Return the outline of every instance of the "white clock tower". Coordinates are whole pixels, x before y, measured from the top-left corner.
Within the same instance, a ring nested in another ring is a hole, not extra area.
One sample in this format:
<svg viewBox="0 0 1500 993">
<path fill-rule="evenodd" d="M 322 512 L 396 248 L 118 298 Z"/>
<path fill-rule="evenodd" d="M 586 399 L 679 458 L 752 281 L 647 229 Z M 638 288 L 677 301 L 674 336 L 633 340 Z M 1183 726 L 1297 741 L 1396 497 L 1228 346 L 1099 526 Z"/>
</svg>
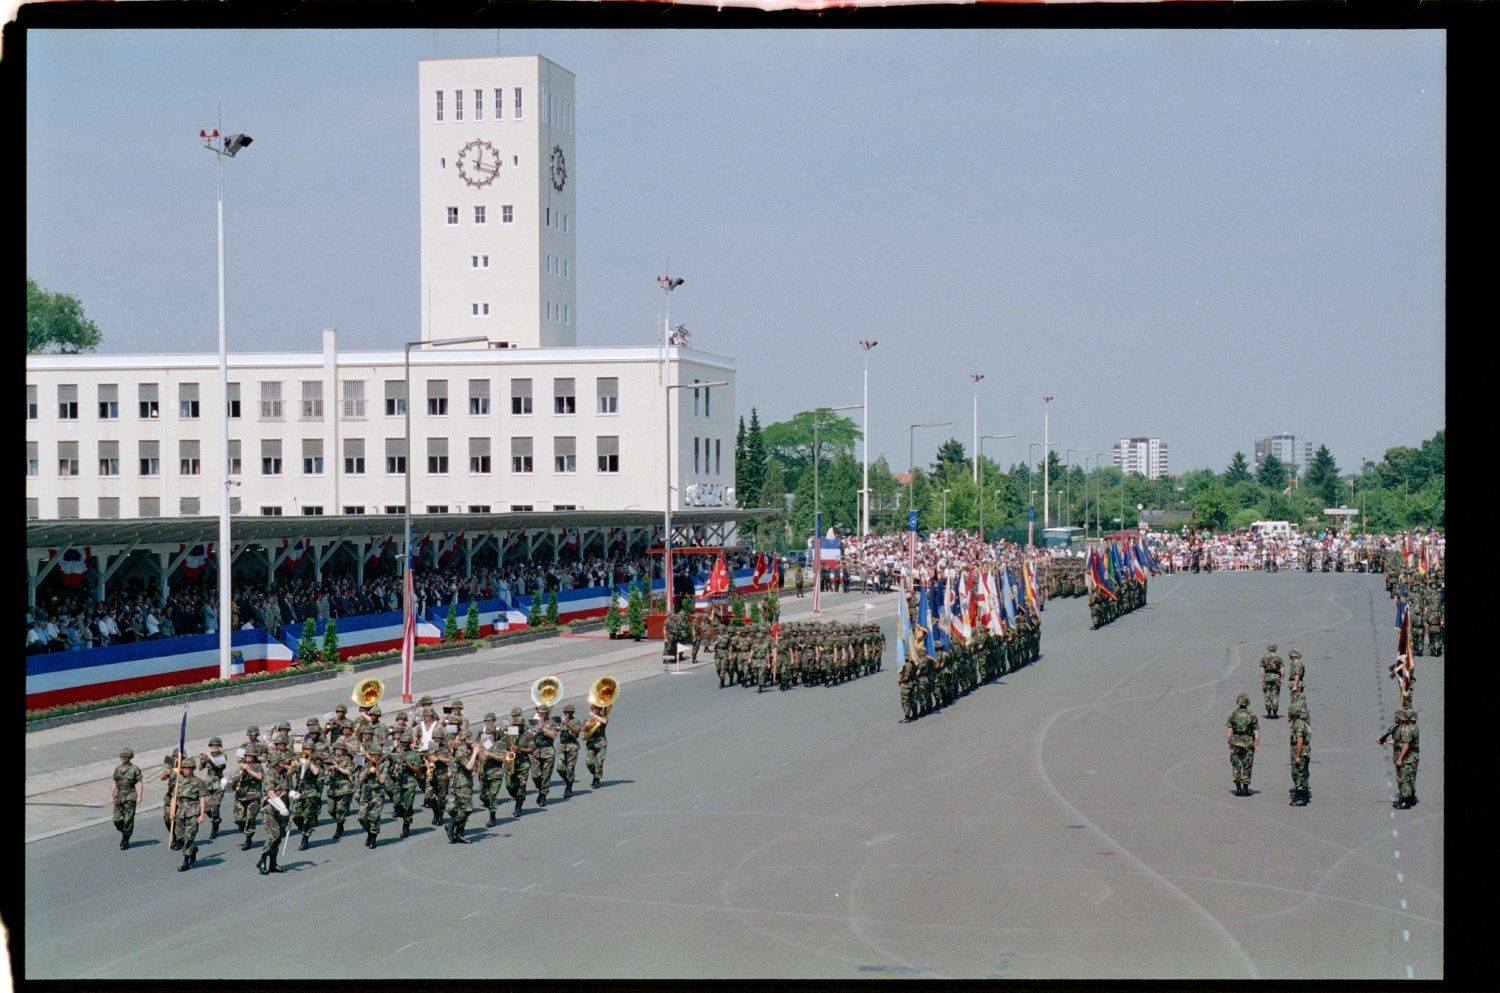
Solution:
<svg viewBox="0 0 1500 993">
<path fill-rule="evenodd" d="M 424 60 L 419 65 L 421 294 L 421 336 L 424 340 L 480 336 L 521 348 L 575 346 L 577 329 L 574 74 L 538 55 Z"/>
</svg>

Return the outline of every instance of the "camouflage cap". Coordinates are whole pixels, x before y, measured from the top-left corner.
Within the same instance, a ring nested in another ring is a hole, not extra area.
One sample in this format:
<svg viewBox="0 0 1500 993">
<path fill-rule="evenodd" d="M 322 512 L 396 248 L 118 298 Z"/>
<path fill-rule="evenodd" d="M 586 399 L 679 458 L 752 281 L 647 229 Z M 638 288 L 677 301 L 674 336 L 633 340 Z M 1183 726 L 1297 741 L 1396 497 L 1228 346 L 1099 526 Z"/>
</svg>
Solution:
<svg viewBox="0 0 1500 993">
<path fill-rule="evenodd" d="M 523 716 L 523 710 L 519 707 L 513 707 L 510 712 L 510 716 L 513 718 L 519 718 Z"/>
</svg>

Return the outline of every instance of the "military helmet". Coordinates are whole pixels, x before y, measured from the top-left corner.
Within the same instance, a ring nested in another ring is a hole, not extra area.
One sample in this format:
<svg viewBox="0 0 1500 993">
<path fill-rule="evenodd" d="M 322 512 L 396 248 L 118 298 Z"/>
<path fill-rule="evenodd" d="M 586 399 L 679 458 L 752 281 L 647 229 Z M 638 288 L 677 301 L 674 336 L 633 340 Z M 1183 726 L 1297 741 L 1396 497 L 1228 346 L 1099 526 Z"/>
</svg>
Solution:
<svg viewBox="0 0 1500 993">
<path fill-rule="evenodd" d="M 371 717 L 378 717 L 382 716 L 382 709 L 377 705 L 370 707 L 368 712 Z"/>
<path fill-rule="evenodd" d="M 463 705 L 462 701 L 456 699 L 450 702 L 450 708 L 455 709 L 462 709 Z"/>
<path fill-rule="evenodd" d="M 346 705 L 342 704 L 338 704 L 334 709 L 336 714 L 340 715 L 344 715 L 347 713 L 347 709 Z"/>
<path fill-rule="evenodd" d="M 208 739 L 208 746 L 218 746 L 222 747 L 223 743 L 221 737 L 215 736 Z"/>
<path fill-rule="evenodd" d="M 277 730 L 282 731 L 290 731 L 291 726 L 289 721 L 284 720 L 277 724 Z"/>
<path fill-rule="evenodd" d="M 493 712 L 486 712 L 483 718 L 483 722 L 492 722 L 497 720 L 496 714 Z"/>
<path fill-rule="evenodd" d="M 286 745 L 290 745 L 291 741 L 290 736 L 286 734 L 279 734 L 274 740 L 273 744 Z"/>
<path fill-rule="evenodd" d="M 181 762 L 181 768 L 184 770 L 193 770 L 196 766 L 195 760 L 190 756 L 188 757 L 184 757 Z"/>
<path fill-rule="evenodd" d="M 1296 649 L 1292 649 L 1288 651 L 1289 658 L 1299 659 L 1302 657 L 1300 651 Z"/>
<path fill-rule="evenodd" d="M 575 706 L 570 703 L 564 706 L 563 710 L 565 714 L 571 714 L 575 713 Z"/>
<path fill-rule="evenodd" d="M 432 706 L 433 702 L 432 698 L 428 695 L 424 695 L 418 699 L 418 706 L 424 708 L 428 708 Z"/>
<path fill-rule="evenodd" d="M 1236 702 L 1239 707 L 1243 707 L 1248 706 L 1250 697 L 1249 699 L 1249 694 L 1241 692 L 1236 698 Z"/>
<path fill-rule="evenodd" d="M 376 743 L 366 747 L 367 753 L 372 756 L 379 756 L 383 754 L 383 748 L 380 744 Z"/>
<path fill-rule="evenodd" d="M 513 718 L 519 718 L 523 717 L 523 710 L 519 707 L 513 707 L 510 712 L 510 716 Z"/>
<path fill-rule="evenodd" d="M 260 735 L 260 729 L 255 725 L 251 725 L 247 728 L 246 733 L 248 735 Z"/>
<path fill-rule="evenodd" d="M 124 747 L 118 752 L 120 758 L 133 759 L 134 755 L 133 749 L 129 747 Z"/>
<path fill-rule="evenodd" d="M 343 750 L 347 751 L 347 746 L 344 740 L 341 738 L 334 742 L 332 748 L 335 750 Z"/>
<path fill-rule="evenodd" d="M 433 741 L 440 741 L 446 739 L 446 732 L 440 727 L 432 732 L 431 737 Z"/>
</svg>

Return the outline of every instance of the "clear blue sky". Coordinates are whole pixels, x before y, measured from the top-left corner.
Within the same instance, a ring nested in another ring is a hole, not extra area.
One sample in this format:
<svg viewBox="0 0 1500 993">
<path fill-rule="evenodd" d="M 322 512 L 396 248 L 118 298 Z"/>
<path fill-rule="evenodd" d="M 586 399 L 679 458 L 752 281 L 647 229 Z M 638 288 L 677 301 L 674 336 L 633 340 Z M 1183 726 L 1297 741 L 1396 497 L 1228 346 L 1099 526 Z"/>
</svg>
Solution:
<svg viewBox="0 0 1500 993">
<path fill-rule="evenodd" d="M 104 352 L 213 352 L 217 330 L 214 167 L 196 132 L 217 126 L 254 135 L 255 146 L 225 167 L 230 347 L 312 351 L 329 325 L 347 348 L 391 348 L 419 333 L 416 65 L 421 58 L 540 53 L 576 73 L 579 344 L 652 345 L 664 298 L 654 279 L 669 268 L 687 281 L 672 297 L 672 321 L 690 327 L 695 346 L 737 358 L 739 413 L 775 422 L 814 405 L 860 402 L 863 337 L 881 342 L 870 355 L 872 452 L 904 471 L 911 422 L 953 420 L 953 428 L 918 433 L 919 463 L 950 433 L 971 446 L 974 371 L 980 372 L 980 433 L 1018 433 L 984 450 L 1009 465 L 1042 437 L 1045 392 L 1057 447 L 1107 449 L 1119 436 L 1157 435 L 1169 443 L 1171 472 L 1223 467 L 1257 435 L 1286 431 L 1329 445 L 1342 470 L 1444 427 L 1445 39 L 1441 31 L 424 31 L 31 31 L 27 65 L 27 274 L 48 289 L 76 294 L 105 334 Z"/>
</svg>

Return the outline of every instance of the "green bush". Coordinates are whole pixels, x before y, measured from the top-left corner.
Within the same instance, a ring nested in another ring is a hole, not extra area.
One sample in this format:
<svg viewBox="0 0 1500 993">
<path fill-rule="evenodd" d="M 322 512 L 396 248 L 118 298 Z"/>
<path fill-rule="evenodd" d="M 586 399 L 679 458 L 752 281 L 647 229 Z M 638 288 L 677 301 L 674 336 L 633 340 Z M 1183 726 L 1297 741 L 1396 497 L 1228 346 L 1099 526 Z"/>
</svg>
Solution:
<svg viewBox="0 0 1500 993">
<path fill-rule="evenodd" d="M 326 626 L 323 641 L 322 660 L 330 664 L 339 662 L 339 643 L 336 618 L 330 616 Z"/>
<path fill-rule="evenodd" d="M 479 614 L 477 602 L 471 601 L 468 609 L 464 631 L 464 638 L 470 640 L 475 640 L 479 638 L 480 634 L 479 629 L 480 625 L 479 620 Z"/>
<path fill-rule="evenodd" d="M 752 601 L 749 612 L 751 622 L 756 624 L 760 623 L 762 616 L 762 611 L 760 601 Z"/>
<path fill-rule="evenodd" d="M 301 665 L 306 666 L 316 664 L 318 660 L 318 647 L 315 639 L 316 629 L 316 623 L 313 617 L 308 617 L 305 621 L 301 637 L 298 646 L 298 660 Z"/>
<path fill-rule="evenodd" d="M 620 613 L 618 591 L 612 589 L 610 601 L 604 620 L 606 630 L 611 637 L 616 637 L 621 629 L 622 623 Z"/>
<path fill-rule="evenodd" d="M 536 627 L 540 626 L 542 618 L 542 613 L 543 591 L 539 587 L 533 596 L 532 596 L 528 611 L 528 627 Z"/>
<path fill-rule="evenodd" d="M 458 636 L 458 631 L 456 603 L 452 603 L 446 617 L 443 631 L 442 640 L 446 642 L 450 642 L 456 640 Z"/>
<path fill-rule="evenodd" d="M 632 588 L 627 608 L 628 633 L 631 638 L 639 640 L 645 635 L 646 630 L 643 599 L 640 588 Z"/>
<path fill-rule="evenodd" d="M 548 598 L 546 612 L 546 623 L 550 626 L 557 626 L 559 617 L 559 605 L 556 591 L 553 591 Z"/>
</svg>

